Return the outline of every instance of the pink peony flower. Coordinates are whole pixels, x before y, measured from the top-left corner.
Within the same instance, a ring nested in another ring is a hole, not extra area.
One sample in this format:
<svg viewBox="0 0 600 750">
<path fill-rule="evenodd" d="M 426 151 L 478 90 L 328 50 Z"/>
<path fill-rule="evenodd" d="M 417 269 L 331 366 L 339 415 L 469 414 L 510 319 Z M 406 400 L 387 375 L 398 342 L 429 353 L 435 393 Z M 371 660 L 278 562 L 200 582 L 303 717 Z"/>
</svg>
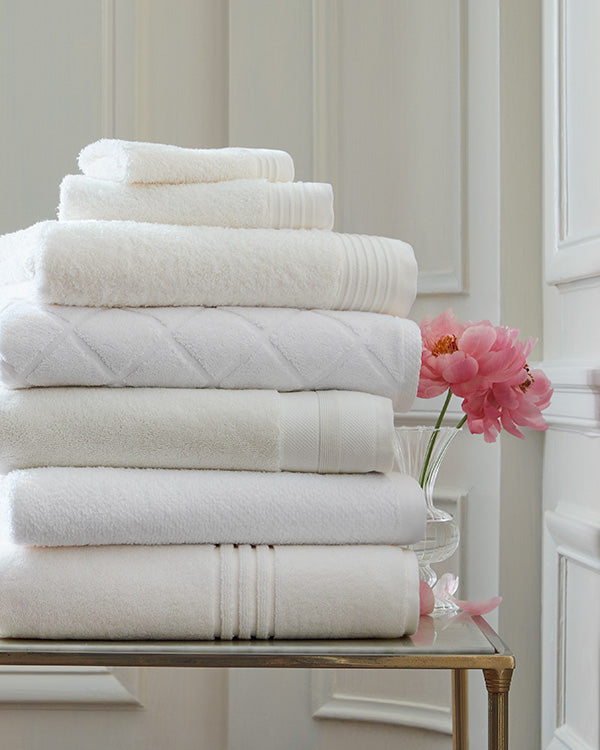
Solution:
<svg viewBox="0 0 600 750">
<path fill-rule="evenodd" d="M 524 437 L 518 426 L 528 427 L 535 430 L 547 430 L 547 425 L 541 413 L 549 404 L 553 390 L 549 380 L 541 370 L 530 371 L 525 364 L 524 371 L 525 377 L 518 385 L 510 385 L 505 382 L 491 383 L 486 389 L 472 392 L 465 397 L 462 404 L 463 411 L 467 414 L 467 420 L 470 431 L 475 434 L 483 434 L 485 442 L 494 442 L 503 427 L 511 434 L 520 438 Z"/>
<path fill-rule="evenodd" d="M 541 370 L 530 371 L 526 361 L 537 340 L 532 338 L 522 341 L 518 340 L 519 330 L 501 326 L 494 326 L 487 320 L 461 323 L 450 309 L 435 318 L 424 318 L 421 324 L 423 342 L 422 359 L 418 396 L 422 398 L 431 398 L 447 391 L 463 399 L 462 405 L 471 433 L 482 434 L 487 442 L 494 442 L 502 428 L 518 437 L 524 437 L 518 426 L 525 426 L 535 430 L 545 430 L 547 426 L 540 412 L 549 405 L 552 392 L 551 383 Z"/>
<path fill-rule="evenodd" d="M 423 342 L 422 359 L 418 391 L 418 396 L 422 398 L 431 398 L 439 395 L 447 390 L 451 384 L 464 382 L 473 378 L 479 371 L 478 361 L 466 350 L 459 347 L 459 342 L 470 324 L 461 323 L 451 310 L 447 310 L 435 318 L 425 317 L 420 325 Z"/>
</svg>

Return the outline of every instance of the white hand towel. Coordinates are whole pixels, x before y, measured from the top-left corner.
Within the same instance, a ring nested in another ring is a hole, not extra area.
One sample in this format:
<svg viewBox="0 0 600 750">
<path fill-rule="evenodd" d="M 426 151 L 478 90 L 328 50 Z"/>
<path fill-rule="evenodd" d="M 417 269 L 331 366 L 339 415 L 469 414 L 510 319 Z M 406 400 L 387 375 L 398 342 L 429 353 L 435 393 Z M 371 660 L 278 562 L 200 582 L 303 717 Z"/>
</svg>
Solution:
<svg viewBox="0 0 600 750">
<path fill-rule="evenodd" d="M 84 385 L 272 389 L 283 391 L 342 389 L 367 392 L 391 398 L 396 411 L 408 412 L 416 395 L 422 350 L 420 328 L 408 319 L 363 312 L 303 311 L 281 308 L 143 308 L 129 309 L 62 307 L 15 300 L 0 310 L 0 378 L 7 387 Z"/>
<path fill-rule="evenodd" d="M 93 307 L 231 305 L 350 310 L 360 310 L 406 316 L 416 295 L 417 266 L 412 248 L 400 240 L 318 231 L 189 227 L 106 221 L 56 222 L 48 221 L 0 238 L 0 284 L 24 284 L 22 291 L 42 302 Z"/>
<path fill-rule="evenodd" d="M 82 172 L 90 177 L 125 183 L 168 183 L 213 182 L 237 179 L 258 179 L 263 178 L 273 181 L 292 181 L 294 177 L 294 167 L 292 156 L 281 150 L 250 148 L 194 149 L 156 143 L 134 142 L 112 139 L 103 139 L 86 146 L 79 155 L 78 163 Z"/>
<path fill-rule="evenodd" d="M 152 184 L 129 185 L 77 175 L 66 175 L 60 187 L 59 221 L 86 219 L 125 220 L 182 225 L 205 225 L 225 227 L 265 227 L 299 229 L 331 229 L 334 221 L 332 186 L 326 183 L 290 182 L 270 182 L 266 180 L 234 180 L 214 183 Z"/>
<path fill-rule="evenodd" d="M 423 538 L 425 527 L 425 504 L 422 489 L 413 478 L 400 474 L 330 474 L 99 468 L 69 468 L 53 467 L 10 472 L 4 479 L 0 496 L 9 511 L 9 529 L 11 542 L 30 546 L 63 546 L 141 544 L 412 544 Z"/>
<path fill-rule="evenodd" d="M 415 632 L 419 618 L 418 567 L 414 553 L 398 547 L 383 546 L 299 547 L 200 546 L 189 545 L 148 547 L 28 548 L 7 546 L 0 549 L 0 636 L 8 637 L 60 639 L 134 639 L 329 638 L 394 638 Z"/>
<path fill-rule="evenodd" d="M 0 389 L 0 474 L 16 469 L 49 466 L 102 466 L 144 468 L 223 469 L 269 471 L 303 471 L 323 473 L 343 473 L 390 472 L 393 465 L 394 428 L 392 402 L 382 397 L 347 391 L 302 392 L 280 394 L 274 391 L 159 388 L 74 388 L 14 390 Z"/>
</svg>

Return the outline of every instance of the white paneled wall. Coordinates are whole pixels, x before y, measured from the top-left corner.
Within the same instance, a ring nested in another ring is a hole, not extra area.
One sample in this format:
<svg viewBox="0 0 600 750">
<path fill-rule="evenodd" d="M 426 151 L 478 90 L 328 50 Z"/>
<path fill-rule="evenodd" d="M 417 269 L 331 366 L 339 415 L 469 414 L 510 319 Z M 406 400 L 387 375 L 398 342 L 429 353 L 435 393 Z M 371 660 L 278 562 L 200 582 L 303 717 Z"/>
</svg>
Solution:
<svg viewBox="0 0 600 750">
<path fill-rule="evenodd" d="M 544 481 L 545 531 L 543 577 L 543 747 L 589 750 L 599 747 L 600 663 L 600 504 L 598 500 L 600 447 L 600 337 L 597 320 L 600 303 L 600 197 L 598 178 L 600 167 L 600 108 L 597 95 L 600 65 L 597 38 L 600 25 L 600 7 L 592 0 L 550 0 L 544 4 L 544 231 L 546 292 L 544 310 L 545 359 L 556 390 L 550 413 L 551 429 L 546 439 Z"/>
<path fill-rule="evenodd" d="M 253 145 L 284 148 L 294 154 L 298 179 L 331 181 L 336 191 L 336 229 L 396 236 L 413 243 L 421 266 L 420 293 L 411 316 L 417 320 L 451 306 L 462 319 L 488 318 L 522 328 L 525 335 L 541 335 L 541 219 L 545 219 L 545 260 L 544 355 L 556 388 L 545 452 L 545 507 L 548 511 L 544 564 L 544 744 L 581 748 L 598 746 L 598 724 L 590 721 L 598 703 L 597 610 L 581 608 L 587 590 L 598 592 L 599 534 L 597 478 L 589 468 L 598 464 L 600 327 L 589 325 L 599 304 L 600 238 L 598 55 L 595 33 L 600 21 L 596 0 L 316 0 L 0 0 L 0 145 L 2 156 L 0 231 L 10 231 L 55 215 L 60 177 L 75 170 L 78 149 L 102 135 L 171 142 L 189 146 Z M 370 672 L 238 671 L 231 674 L 227 712 L 225 672 L 140 674 L 132 679 L 120 672 L 77 673 L 43 677 L 51 705 L 67 704 L 70 713 L 30 710 L 25 720 L 2 703 L 0 730 L 16 748 L 80 747 L 86 729 L 95 733 L 99 747 L 209 747 L 237 750 L 293 748 L 382 748 L 404 743 L 414 749 L 449 748 L 449 677 L 442 673 L 410 675 Z M 531 750 L 538 746 L 540 622 L 541 435 L 491 445 L 465 434 L 455 442 L 439 480 L 440 499 L 460 510 L 463 538 L 459 565 L 464 596 L 476 598 L 505 594 L 499 622 L 519 659 L 513 685 L 511 746 Z M 485 746 L 485 698 L 479 674 L 471 678 L 471 747 Z M 86 712 L 71 702 L 81 679 L 94 687 L 98 707 L 107 690 L 127 711 Z M 544 7 L 545 199 L 542 212 L 540 178 L 540 18 Z M 432 421 L 439 403 L 418 402 L 412 421 Z M 0 699 L 10 703 L 11 675 L 0 676 Z M 166 719 L 168 700 L 176 700 L 176 710 Z M 77 728 L 70 741 L 65 726 Z"/>
<path fill-rule="evenodd" d="M 157 0 L 0 0 L 0 141 L 1 157 L 0 232 L 10 232 L 56 215 L 59 182 L 66 173 L 77 171 L 76 155 L 84 145 L 103 136 L 161 140 L 189 145 L 225 145 L 227 138 L 226 3 L 179 0 L 174 4 Z M 152 670 L 88 668 L 1 668 L 0 673 L 0 744 L 20 750 L 71 750 L 103 748 L 161 750 L 171 745 L 178 748 L 225 747 L 227 672 L 211 670 Z"/>
</svg>

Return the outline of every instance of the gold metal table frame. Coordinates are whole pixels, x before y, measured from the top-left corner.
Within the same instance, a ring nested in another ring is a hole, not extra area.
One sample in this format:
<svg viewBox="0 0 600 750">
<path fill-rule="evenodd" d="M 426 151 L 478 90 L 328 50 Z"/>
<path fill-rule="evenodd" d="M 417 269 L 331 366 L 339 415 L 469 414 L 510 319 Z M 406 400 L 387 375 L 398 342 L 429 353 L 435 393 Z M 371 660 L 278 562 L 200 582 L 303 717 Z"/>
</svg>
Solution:
<svg viewBox="0 0 600 750">
<path fill-rule="evenodd" d="M 38 665 L 128 667 L 256 668 L 444 669 L 452 671 L 453 749 L 468 750 L 468 723 L 467 680 L 468 670 L 482 669 L 488 694 L 488 750 L 508 750 L 508 695 L 515 662 L 514 656 L 484 619 L 460 613 L 439 618 L 422 617 L 417 636 L 390 640 L 254 641 L 67 641 L 0 639 L 0 665 Z"/>
</svg>

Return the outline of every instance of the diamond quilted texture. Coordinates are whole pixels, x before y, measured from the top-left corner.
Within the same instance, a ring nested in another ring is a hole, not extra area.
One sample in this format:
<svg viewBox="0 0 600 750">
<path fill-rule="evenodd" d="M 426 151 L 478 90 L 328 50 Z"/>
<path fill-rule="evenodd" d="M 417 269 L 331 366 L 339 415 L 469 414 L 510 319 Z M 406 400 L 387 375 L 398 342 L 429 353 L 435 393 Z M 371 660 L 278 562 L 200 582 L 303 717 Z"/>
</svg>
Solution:
<svg viewBox="0 0 600 750">
<path fill-rule="evenodd" d="M 303 311 L 289 319 L 271 333 L 270 341 L 286 359 L 290 366 L 296 370 L 302 378 L 317 381 L 327 373 L 338 368 L 354 345 L 354 338 L 344 326 L 334 319 L 323 317 L 311 311 Z"/>
<path fill-rule="evenodd" d="M 241 322 L 240 317 L 234 314 L 226 315 L 222 309 L 205 308 L 187 320 L 185 325 L 171 332 L 173 339 L 186 349 L 193 358 L 202 364 L 204 371 L 209 374 L 215 384 L 219 384 L 230 373 L 238 369 L 260 345 L 263 333 L 250 323 Z"/>
<path fill-rule="evenodd" d="M 119 385 L 118 380 L 110 370 L 103 365 L 97 357 L 91 356 L 74 338 L 67 338 L 63 336 L 32 370 L 27 376 L 27 383 L 32 386 L 61 386 L 65 379 L 65 362 L 69 363 L 69 367 L 77 372 L 78 384 L 85 386 L 112 385 Z"/>
<path fill-rule="evenodd" d="M 10 366 L 16 373 L 25 373 L 34 365 L 38 355 L 38 349 L 59 338 L 64 330 L 64 325 L 60 318 L 50 317 L 42 311 L 19 302 L 12 302 L 1 310 L 0 323 L 0 350 Z"/>
<path fill-rule="evenodd" d="M 74 331 L 103 364 L 118 378 L 122 378 L 142 361 L 154 352 L 161 335 L 158 324 L 149 326 L 146 318 L 131 311 L 115 309 L 112 313 L 112 327 L 108 328 L 102 319 L 102 311 L 92 314 L 77 325 Z M 118 336 L 113 332 L 118 329 Z"/>
<path fill-rule="evenodd" d="M 270 388 L 283 391 L 314 389 L 356 390 L 389 396 L 402 411 L 408 409 L 415 395 L 420 363 L 421 342 L 419 328 L 411 321 L 372 313 L 268 308 L 174 308 L 97 309 L 38 305 L 19 300 L 0 310 L 0 376 L 7 387 L 82 385 L 247 388 Z"/>
</svg>

